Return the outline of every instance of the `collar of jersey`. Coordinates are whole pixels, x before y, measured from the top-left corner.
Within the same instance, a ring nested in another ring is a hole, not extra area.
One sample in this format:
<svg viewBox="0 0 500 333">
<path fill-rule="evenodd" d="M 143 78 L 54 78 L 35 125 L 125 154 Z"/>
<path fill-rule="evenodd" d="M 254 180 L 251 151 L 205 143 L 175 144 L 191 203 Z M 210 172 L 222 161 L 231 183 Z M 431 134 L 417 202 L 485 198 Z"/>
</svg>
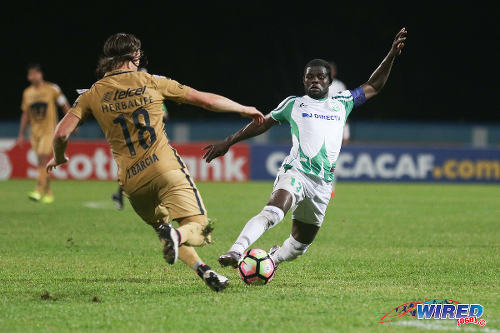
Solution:
<svg viewBox="0 0 500 333">
<path fill-rule="evenodd" d="M 121 74 L 133 72 L 132 70 L 127 71 L 119 70 L 116 70 L 112 71 L 105 73 L 104 77 L 107 77 Z"/>
<path fill-rule="evenodd" d="M 312 101 L 317 102 L 323 102 L 327 100 L 328 98 L 328 96 L 325 97 L 321 99 L 315 99 L 309 96 L 310 95 L 305 95 L 305 97 L 306 97 Z"/>
<path fill-rule="evenodd" d="M 35 90 L 38 90 L 44 88 L 47 83 L 46 81 L 43 81 L 41 85 L 38 87 L 33 86 L 35 85 L 31 85 L 31 88 Z"/>
</svg>

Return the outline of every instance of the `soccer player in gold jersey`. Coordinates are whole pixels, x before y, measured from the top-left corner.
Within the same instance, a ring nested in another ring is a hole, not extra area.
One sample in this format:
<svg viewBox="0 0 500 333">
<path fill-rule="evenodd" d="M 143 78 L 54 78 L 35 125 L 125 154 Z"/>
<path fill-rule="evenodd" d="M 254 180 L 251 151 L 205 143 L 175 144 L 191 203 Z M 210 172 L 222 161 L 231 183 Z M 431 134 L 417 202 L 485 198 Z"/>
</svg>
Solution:
<svg viewBox="0 0 500 333">
<path fill-rule="evenodd" d="M 29 123 L 30 127 L 30 140 L 32 149 L 35 151 L 38 161 L 38 176 L 35 190 L 29 193 L 28 196 L 31 200 L 38 201 L 45 203 L 52 203 L 54 199 L 50 185 L 50 177 L 45 171 L 45 166 L 49 160 L 52 150 L 52 141 L 53 135 L 58 119 L 56 103 L 65 114 L 70 108 L 66 98 L 59 87 L 56 84 L 44 81 L 43 74 L 40 65 L 36 64 L 30 64 L 27 69 L 27 80 L 32 84 L 24 90 L 23 94 L 21 107 L 22 111 L 19 134 L 16 143 L 22 145 L 24 141 L 24 134 Z"/>
<path fill-rule="evenodd" d="M 103 131 L 118 165 L 118 179 L 133 208 L 142 219 L 156 230 L 163 245 L 164 258 L 170 264 L 174 264 L 178 258 L 195 270 L 208 286 L 217 291 L 224 289 L 228 283 L 228 279 L 218 274 L 202 261 L 193 247 L 207 245 L 211 240 L 212 225 L 208 222 L 207 213 L 199 192 L 193 181 L 185 164 L 174 148 L 169 145 L 162 119 L 163 115 L 162 105 L 164 99 L 195 105 L 216 112 L 235 112 L 253 119 L 255 123 L 262 124 L 264 117 L 255 107 L 244 106 L 219 95 L 199 91 L 167 78 L 137 71 L 137 68 L 144 66 L 140 40 L 130 34 L 118 33 L 109 37 L 104 45 L 104 57 L 99 61 L 98 70 L 104 76 L 79 97 L 67 114 L 57 126 L 53 142 L 54 156 L 47 165 L 47 172 L 68 161 L 65 151 L 70 134 L 82 119 L 91 114 L 95 117 Z M 179 228 L 174 228 L 169 221 L 179 222 Z"/>
</svg>

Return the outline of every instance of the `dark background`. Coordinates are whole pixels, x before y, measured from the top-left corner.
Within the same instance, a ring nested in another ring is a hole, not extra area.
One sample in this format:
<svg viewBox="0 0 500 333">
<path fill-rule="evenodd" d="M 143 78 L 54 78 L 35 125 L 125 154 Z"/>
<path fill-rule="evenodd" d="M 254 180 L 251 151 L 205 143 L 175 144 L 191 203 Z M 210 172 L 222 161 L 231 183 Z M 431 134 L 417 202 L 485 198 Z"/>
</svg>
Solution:
<svg viewBox="0 0 500 333">
<path fill-rule="evenodd" d="M 253 105 L 266 113 L 289 95 L 303 94 L 302 79 L 303 65 L 312 58 L 334 59 L 339 67 L 339 78 L 351 89 L 365 82 L 390 48 L 394 36 L 404 25 L 409 32 L 407 44 L 401 57 L 397 59 L 391 76 L 383 92 L 352 115 L 352 119 L 375 120 L 446 121 L 468 123 L 499 123 L 500 117 L 495 99 L 498 82 L 498 7 L 479 2 L 449 3 L 360 2 L 304 2 L 294 5 L 290 2 L 219 2 L 212 4 L 201 2 L 166 2 L 160 6 L 151 2 L 126 2 L 73 4 L 69 2 L 63 7 L 24 3 L 21 7 L 4 12 L 4 38 L 1 44 L 4 72 L 7 78 L 2 87 L 3 119 L 19 119 L 22 90 L 26 87 L 25 68 L 27 63 L 35 61 L 42 63 L 46 79 L 60 85 L 71 104 L 77 96 L 74 89 L 89 87 L 95 80 L 95 66 L 106 38 L 114 32 L 130 32 L 138 36 L 149 59 L 149 72 L 168 76 L 197 89 L 221 94 L 247 105 Z M 229 116 L 206 112 L 189 106 L 168 105 L 172 119 L 204 119 Z"/>
</svg>

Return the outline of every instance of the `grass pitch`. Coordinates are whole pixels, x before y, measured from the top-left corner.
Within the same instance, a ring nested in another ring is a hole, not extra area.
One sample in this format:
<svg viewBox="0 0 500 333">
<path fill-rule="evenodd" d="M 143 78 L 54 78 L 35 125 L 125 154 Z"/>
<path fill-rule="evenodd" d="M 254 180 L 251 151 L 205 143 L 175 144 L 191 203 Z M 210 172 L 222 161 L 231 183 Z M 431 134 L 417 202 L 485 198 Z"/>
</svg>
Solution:
<svg viewBox="0 0 500 333">
<path fill-rule="evenodd" d="M 238 279 L 236 270 L 219 268 L 215 259 L 231 245 L 248 219 L 261 210 L 271 191 L 272 183 L 198 183 L 210 216 L 217 219 L 213 244 L 198 251 L 208 264 L 226 274 L 231 280 L 230 288 L 220 294 L 209 290 L 192 271 L 181 263 L 169 267 L 162 259 L 160 244 L 153 230 L 137 217 L 127 201 L 125 211 L 115 211 L 109 197 L 117 186 L 110 182 L 53 182 L 56 203 L 45 205 L 27 201 L 26 193 L 33 188 L 33 181 L 0 182 L 0 332 L 44 331 L 57 332 L 81 331 L 148 332 L 172 331 L 247 332 L 415 332 L 457 329 L 453 320 L 419 320 L 407 317 L 397 319 L 390 323 L 377 323 L 382 314 L 403 303 L 438 298 L 452 299 L 464 303 L 478 303 L 484 305 L 486 327 L 468 324 L 462 330 L 500 332 L 500 286 L 498 277 L 500 264 L 500 187 L 475 185 L 337 184 L 337 200 L 329 207 L 324 225 L 307 253 L 296 261 L 281 264 L 275 278 L 269 285 L 261 287 L 246 286 Z M 265 234 L 254 246 L 267 249 L 274 244 L 281 244 L 291 231 L 289 214 L 282 223 Z"/>
</svg>

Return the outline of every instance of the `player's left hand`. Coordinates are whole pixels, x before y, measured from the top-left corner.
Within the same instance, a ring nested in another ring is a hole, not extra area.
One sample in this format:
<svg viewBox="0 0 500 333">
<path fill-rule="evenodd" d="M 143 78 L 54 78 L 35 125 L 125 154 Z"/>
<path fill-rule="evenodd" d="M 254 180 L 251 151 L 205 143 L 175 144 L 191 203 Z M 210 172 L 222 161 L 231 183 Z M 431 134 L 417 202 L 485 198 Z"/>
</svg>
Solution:
<svg viewBox="0 0 500 333">
<path fill-rule="evenodd" d="M 208 150 L 204 153 L 203 158 L 208 163 L 209 163 L 217 157 L 225 155 L 229 149 L 230 146 L 225 142 L 220 142 L 220 143 L 208 145 L 203 148 L 203 150 Z"/>
<path fill-rule="evenodd" d="M 407 31 L 405 27 L 403 27 L 398 33 L 396 36 L 392 45 L 390 53 L 393 55 L 400 55 L 405 45 L 405 41 L 407 37 Z"/>
<path fill-rule="evenodd" d="M 67 162 L 69 159 L 65 154 L 62 160 L 55 161 L 57 160 L 54 157 L 47 163 L 46 168 L 47 173 L 49 173 L 58 166 L 63 164 Z"/>
</svg>

